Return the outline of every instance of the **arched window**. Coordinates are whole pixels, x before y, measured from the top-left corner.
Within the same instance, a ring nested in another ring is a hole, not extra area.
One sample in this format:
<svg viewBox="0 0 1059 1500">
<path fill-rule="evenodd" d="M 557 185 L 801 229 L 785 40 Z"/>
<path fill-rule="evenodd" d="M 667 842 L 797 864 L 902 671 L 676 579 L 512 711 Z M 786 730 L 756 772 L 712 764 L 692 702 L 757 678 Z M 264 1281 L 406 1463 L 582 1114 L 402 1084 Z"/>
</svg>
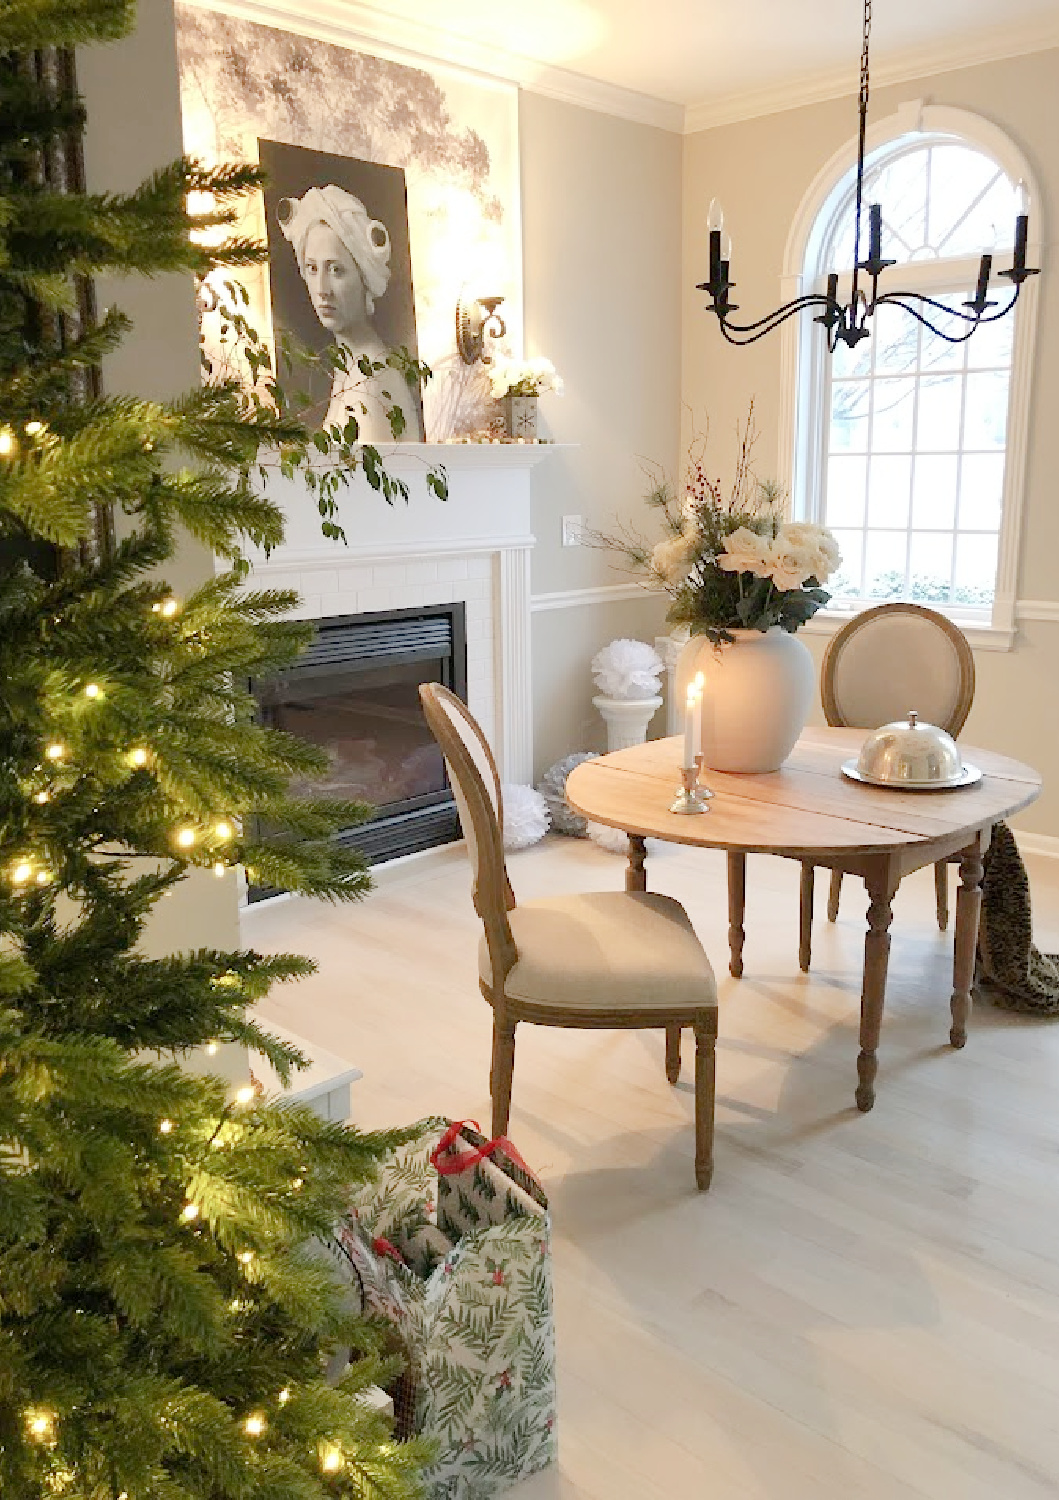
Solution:
<svg viewBox="0 0 1059 1500">
<path fill-rule="evenodd" d="M 899 598 L 928 603 L 973 628 L 1013 633 L 1018 519 L 1021 501 L 1035 289 L 1026 288 L 1015 315 L 981 328 L 964 344 L 951 345 L 893 306 L 879 309 L 870 338 L 851 350 L 841 345 L 832 356 L 808 320 L 796 334 L 792 488 L 796 512 L 831 526 L 842 545 L 843 566 L 831 583 L 834 609 L 848 611 Z M 992 251 L 996 271 L 1009 261 L 1017 211 L 1040 215 L 1017 152 L 993 127 L 961 112 L 930 108 L 882 126 L 867 157 L 865 201 L 883 205 L 883 255 L 898 262 L 879 285 L 923 292 L 955 308 L 973 295 L 981 253 Z M 824 288 L 829 270 L 849 275 L 853 260 L 855 170 L 845 152 L 810 190 L 788 248 L 801 289 Z M 994 278 L 990 295 L 1004 300 L 1009 285 Z M 956 329 L 956 319 L 938 315 L 937 327 Z"/>
</svg>

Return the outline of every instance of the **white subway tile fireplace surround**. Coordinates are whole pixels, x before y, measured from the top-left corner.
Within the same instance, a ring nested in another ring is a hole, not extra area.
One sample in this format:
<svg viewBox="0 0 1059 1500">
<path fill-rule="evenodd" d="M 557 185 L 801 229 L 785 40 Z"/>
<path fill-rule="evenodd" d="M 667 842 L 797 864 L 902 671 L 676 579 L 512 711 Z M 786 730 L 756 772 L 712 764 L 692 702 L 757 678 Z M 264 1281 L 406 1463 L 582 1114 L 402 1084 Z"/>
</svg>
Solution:
<svg viewBox="0 0 1059 1500">
<path fill-rule="evenodd" d="M 463 601 L 466 609 L 468 705 L 492 743 L 504 782 L 530 782 L 533 762 L 530 636 L 531 469 L 556 449 L 550 444 L 399 444 L 382 449 L 387 468 L 409 485 L 409 501 L 389 505 L 360 478 L 340 499 L 340 517 L 348 545 L 323 538 L 315 500 L 298 482 L 271 481 L 268 492 L 281 504 L 286 516 L 286 542 L 269 555 L 251 550 L 248 585 L 295 589 L 302 597 L 297 617 L 315 619 Z M 426 486 L 425 477 L 430 465 L 443 465 L 448 475 L 449 499 L 442 503 Z"/>
</svg>

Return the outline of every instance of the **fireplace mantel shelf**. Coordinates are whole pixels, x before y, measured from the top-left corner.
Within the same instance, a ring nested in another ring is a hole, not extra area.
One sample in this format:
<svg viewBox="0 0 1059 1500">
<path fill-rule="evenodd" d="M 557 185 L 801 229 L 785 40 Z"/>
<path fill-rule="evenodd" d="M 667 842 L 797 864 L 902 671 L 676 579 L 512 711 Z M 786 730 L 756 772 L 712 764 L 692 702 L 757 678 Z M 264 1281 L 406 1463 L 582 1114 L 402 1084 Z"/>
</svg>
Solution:
<svg viewBox="0 0 1059 1500">
<path fill-rule="evenodd" d="M 388 468 L 404 471 L 410 468 L 420 469 L 439 465 L 448 470 L 459 469 L 473 470 L 535 467 L 552 453 L 574 451 L 581 445 L 568 443 L 433 443 L 399 442 L 374 445 Z"/>
</svg>

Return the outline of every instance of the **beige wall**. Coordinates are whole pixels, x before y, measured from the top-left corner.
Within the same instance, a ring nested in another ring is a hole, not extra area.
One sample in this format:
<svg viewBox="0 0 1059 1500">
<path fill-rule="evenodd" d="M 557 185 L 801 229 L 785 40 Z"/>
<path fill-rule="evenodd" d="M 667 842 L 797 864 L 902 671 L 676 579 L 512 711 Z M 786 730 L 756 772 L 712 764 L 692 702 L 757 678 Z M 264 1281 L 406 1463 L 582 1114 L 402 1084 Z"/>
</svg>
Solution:
<svg viewBox="0 0 1059 1500">
<path fill-rule="evenodd" d="M 790 394 L 781 390 L 778 337 L 773 336 L 746 350 L 727 347 L 693 286 L 706 275 L 705 218 L 710 197 L 720 198 L 732 237 L 737 299 L 748 318 L 767 312 L 780 301 L 779 281 L 786 238 L 799 203 L 818 171 L 856 131 L 855 101 L 849 97 L 702 132 L 685 139 L 683 210 L 683 399 L 697 417 L 708 411 L 717 455 L 729 466 L 732 430 L 754 396 L 761 436 L 758 469 L 763 476 L 778 473 L 777 436 L 781 401 Z M 871 101 L 873 120 L 892 114 L 903 100 L 919 100 L 978 112 L 1005 130 L 1023 150 L 1038 178 L 1042 197 L 1034 230 L 1045 243 L 1038 340 L 1018 594 L 1023 599 L 1059 601 L 1059 479 L 1059 429 L 1052 416 L 1059 403 L 1059 268 L 1049 254 L 1059 213 L 1059 154 L 1056 150 L 1055 100 L 1059 97 L 1059 51 L 1053 50 L 875 90 Z M 1017 819 L 1021 829 L 1059 838 L 1059 622 L 1026 622 L 1011 653 L 977 652 L 978 690 L 965 738 L 1034 763 L 1045 775 L 1046 789 L 1040 802 Z M 823 645 L 820 636 L 808 639 L 818 659 Z"/>
<path fill-rule="evenodd" d="M 673 471 L 678 460 L 680 399 L 680 252 L 681 138 L 669 133 L 524 92 L 520 104 L 526 353 L 548 355 L 566 381 L 566 395 L 541 399 L 543 426 L 551 437 L 579 447 L 555 454 L 533 471 L 533 590 L 536 595 L 629 582 L 612 555 L 594 548 L 562 548 L 561 517 L 581 513 L 591 528 L 612 531 L 620 520 L 643 519 L 641 460 L 653 460 Z M 593 691 L 588 665 L 595 651 L 619 634 L 651 640 L 662 624 L 663 606 L 655 600 L 578 606 L 535 615 L 533 635 L 537 769 L 542 769 L 564 753 L 597 744 L 602 727 L 590 701 Z"/>
<path fill-rule="evenodd" d="M 78 80 L 87 105 L 86 170 L 90 190 L 129 191 L 154 170 L 180 156 L 182 151 L 172 0 L 141 0 L 137 32 L 117 44 L 81 49 L 78 54 Z M 191 278 L 177 276 L 97 282 L 100 307 L 116 304 L 129 314 L 136 326 L 120 350 L 107 361 L 103 377 L 109 393 L 127 392 L 150 398 L 167 398 L 197 384 L 199 377 L 197 333 Z M 145 945 L 158 953 L 209 945 L 227 948 L 238 946 L 237 893 L 234 874 L 219 881 L 209 874 L 197 872 L 160 903 L 148 928 Z M 212 575 L 212 560 L 203 548 L 186 541 L 165 573 L 175 590 L 184 592 Z"/>
</svg>

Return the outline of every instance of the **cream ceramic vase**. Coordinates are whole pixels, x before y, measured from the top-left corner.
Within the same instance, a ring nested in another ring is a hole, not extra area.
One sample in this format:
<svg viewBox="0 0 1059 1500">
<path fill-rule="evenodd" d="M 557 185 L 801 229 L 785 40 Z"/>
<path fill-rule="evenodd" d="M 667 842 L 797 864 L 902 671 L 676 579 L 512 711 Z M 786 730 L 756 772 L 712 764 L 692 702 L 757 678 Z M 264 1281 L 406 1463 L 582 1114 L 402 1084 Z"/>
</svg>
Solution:
<svg viewBox="0 0 1059 1500">
<path fill-rule="evenodd" d="M 715 648 L 705 636 L 692 636 L 681 656 L 677 682 L 683 686 L 701 671 L 705 680 L 702 704 L 702 748 L 704 765 L 715 770 L 751 773 L 771 772 L 779 768 L 792 750 L 809 716 L 815 689 L 815 667 L 809 650 L 796 636 L 776 627 L 764 632 L 739 629 L 731 631 L 734 643 Z"/>
</svg>

